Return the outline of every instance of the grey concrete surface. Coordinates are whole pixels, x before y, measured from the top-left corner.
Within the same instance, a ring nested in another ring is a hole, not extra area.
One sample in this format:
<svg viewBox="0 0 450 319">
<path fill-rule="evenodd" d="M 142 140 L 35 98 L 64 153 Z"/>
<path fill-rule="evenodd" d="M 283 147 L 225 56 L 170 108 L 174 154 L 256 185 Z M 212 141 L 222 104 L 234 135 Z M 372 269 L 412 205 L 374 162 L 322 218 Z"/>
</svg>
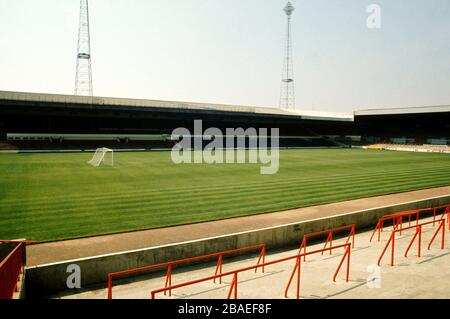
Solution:
<svg viewBox="0 0 450 319">
<path fill-rule="evenodd" d="M 345 268 L 339 273 L 336 283 L 331 278 L 343 254 L 342 248 L 330 254 L 317 254 L 309 257 L 302 264 L 300 287 L 301 299 L 340 298 L 409 298 L 450 298 L 450 231 L 446 230 L 445 250 L 440 249 L 440 235 L 429 251 L 426 247 L 437 228 L 430 225 L 423 227 L 422 248 L 422 257 L 417 257 L 417 242 L 406 259 L 403 255 L 414 233 L 413 229 L 396 236 L 395 264 L 392 268 L 389 263 L 389 251 L 382 261 L 379 276 L 376 276 L 377 260 L 387 241 L 392 227 L 385 228 L 380 242 L 369 242 L 371 231 L 359 232 L 355 238 L 355 248 L 351 251 L 350 281 L 345 283 Z M 266 267 L 265 274 L 249 271 L 238 275 L 238 298 L 258 298 L 267 299 L 284 298 L 284 290 L 294 264 L 292 260 Z M 113 299 L 142 298 L 149 298 L 150 291 L 164 286 L 165 272 L 115 281 Z M 225 299 L 227 295 L 232 277 L 227 277 L 221 285 L 210 281 L 174 290 L 172 297 L 159 294 L 157 298 L 184 298 L 188 299 L 205 298 Z M 215 264 L 202 265 L 193 266 L 175 271 L 172 278 L 173 284 L 184 282 L 214 274 Z M 76 291 L 53 295 L 52 298 L 85 299 L 107 298 L 106 288 L 92 289 L 86 288 Z M 245 257 L 239 257 L 224 261 L 224 272 L 255 264 L 257 260 L 257 254 Z M 297 254 L 297 249 L 269 251 L 265 261 L 270 261 Z M 321 249 L 323 242 L 308 246 L 308 251 Z M 287 297 L 291 299 L 295 298 L 295 280 Z M 335 246 L 344 243 L 346 238 L 342 238 L 335 242 Z M 430 217 L 420 222 L 431 221 Z"/>
</svg>

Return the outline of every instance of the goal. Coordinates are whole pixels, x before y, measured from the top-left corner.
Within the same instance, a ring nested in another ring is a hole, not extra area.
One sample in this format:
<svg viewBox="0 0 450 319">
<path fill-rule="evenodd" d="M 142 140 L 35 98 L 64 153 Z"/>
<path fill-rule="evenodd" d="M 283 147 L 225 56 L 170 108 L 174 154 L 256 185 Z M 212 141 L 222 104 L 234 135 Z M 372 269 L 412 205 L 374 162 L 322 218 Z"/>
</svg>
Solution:
<svg viewBox="0 0 450 319">
<path fill-rule="evenodd" d="M 104 147 L 102 148 L 97 148 L 91 160 L 87 162 L 89 164 L 95 167 L 98 167 L 101 163 L 112 166 L 114 165 L 114 154 L 113 150 Z"/>
</svg>

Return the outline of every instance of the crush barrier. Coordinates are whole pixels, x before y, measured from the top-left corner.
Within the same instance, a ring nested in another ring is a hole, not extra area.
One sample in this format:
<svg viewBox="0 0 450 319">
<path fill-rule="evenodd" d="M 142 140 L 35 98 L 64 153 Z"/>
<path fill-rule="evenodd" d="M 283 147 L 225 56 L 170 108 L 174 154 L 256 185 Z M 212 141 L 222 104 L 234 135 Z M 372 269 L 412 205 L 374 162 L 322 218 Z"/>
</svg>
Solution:
<svg viewBox="0 0 450 319">
<path fill-rule="evenodd" d="M 300 290 L 301 268 L 301 255 L 303 255 L 305 261 L 305 256 L 311 254 L 319 253 L 319 251 L 322 255 L 324 251 L 327 250 L 337 249 L 343 247 L 346 249 L 341 260 L 334 274 L 333 279 L 334 283 L 336 280 L 336 278 L 342 266 L 345 259 L 347 259 L 346 278 L 346 282 L 350 281 L 349 280 L 350 262 L 350 257 L 352 246 L 348 241 L 347 243 L 333 247 L 331 246 L 328 248 L 324 247 L 323 249 L 314 251 L 313 252 L 300 254 L 298 258 L 296 259 L 296 263 L 292 272 L 289 280 L 285 290 L 285 297 L 288 298 L 288 292 L 291 284 L 293 280 L 295 274 L 297 273 L 297 277 L 296 298 L 299 299 L 300 297 Z"/>
<path fill-rule="evenodd" d="M 426 213 L 433 213 L 433 227 L 437 222 L 436 217 L 437 217 L 439 209 L 443 209 L 440 220 L 441 219 L 450 214 L 450 205 L 444 205 L 436 207 L 406 211 L 382 216 L 378 221 L 374 229 L 370 238 L 371 243 L 376 233 L 378 242 L 381 240 L 381 232 L 383 232 L 385 223 L 392 220 L 393 230 L 399 227 L 403 229 L 403 218 L 408 218 L 408 224 L 410 227 L 413 220 L 412 218 L 415 217 L 415 221 L 417 226 L 419 223 L 420 215 Z M 449 230 L 450 228 L 450 220 L 449 222 Z"/>
<path fill-rule="evenodd" d="M 441 216 L 440 219 L 441 220 L 445 219 L 445 217 L 447 218 L 448 228 L 449 231 L 450 229 L 450 206 L 447 206 L 447 207 Z"/>
<path fill-rule="evenodd" d="M 222 278 L 228 276 L 232 276 L 230 288 L 228 292 L 227 298 L 237 298 L 238 284 L 238 275 L 242 272 L 262 268 L 264 273 L 264 267 L 270 265 L 290 260 L 296 260 L 295 265 L 290 275 L 284 294 L 286 298 L 296 275 L 297 275 L 297 292 L 296 297 L 300 299 L 300 282 L 302 267 L 302 260 L 306 261 L 306 256 L 318 253 L 324 254 L 329 251 L 331 255 L 334 249 L 345 248 L 345 251 L 333 277 L 334 282 L 345 261 L 347 260 L 347 267 L 346 280 L 348 283 L 350 268 L 350 250 L 355 247 L 355 225 L 349 225 L 312 233 L 304 235 L 302 242 L 296 255 L 268 262 L 264 261 L 265 251 L 265 245 L 256 265 L 242 268 L 226 272 L 222 272 L 222 258 L 219 253 L 197 257 L 193 259 L 201 258 L 206 258 L 212 256 L 218 256 L 218 259 L 214 275 L 209 276 L 173 285 L 171 278 L 171 268 L 168 267 L 168 263 L 150 266 L 152 268 L 167 266 L 168 270 L 164 287 L 151 291 L 151 298 L 154 299 L 158 293 L 162 293 L 171 295 L 172 290 L 193 285 L 211 280 L 215 283 L 217 279 L 222 284 Z M 439 225 L 428 245 L 429 249 L 441 231 L 442 233 L 442 239 L 441 248 L 444 248 L 446 224 L 446 216 L 450 231 L 450 206 L 449 204 L 433 208 L 429 208 L 399 212 L 381 217 L 378 222 L 370 238 L 372 240 L 378 230 L 379 234 L 383 231 L 385 221 L 392 221 L 393 231 L 389 240 L 378 261 L 378 266 L 388 249 L 392 244 L 391 260 L 391 264 L 394 265 L 395 243 L 395 235 L 404 231 L 415 229 L 414 235 L 404 255 L 407 257 L 414 243 L 418 242 L 418 255 L 420 258 L 422 247 L 422 227 L 425 225 Z M 307 252 L 307 247 L 312 237 L 322 235 L 326 240 L 322 249 Z M 338 231 L 341 234 L 348 230 L 348 234 L 344 245 L 334 246 L 335 242 L 334 236 Z M 420 223 L 421 215 L 426 213 L 432 214 L 433 220 L 425 223 Z M 408 218 L 409 226 L 404 228 L 403 222 L 404 218 Z M 117 274 L 126 273 L 130 273 L 130 271 L 115 273 Z M 108 286 L 112 288 L 112 279 Z M 149 267 L 144 267 L 143 270 L 149 269 Z M 191 259 L 187 259 L 183 261 L 190 261 Z M 438 220 L 438 215 L 441 215 Z"/>
<path fill-rule="evenodd" d="M 24 265 L 24 256 L 26 243 L 27 244 L 35 243 L 32 241 L 24 241 L 4 240 L 0 240 L 0 243 L 17 243 L 17 246 L 13 248 L 11 252 L 0 262 L 0 299 L 12 299 L 15 292 L 19 290 L 18 284 L 20 277 L 23 273 Z"/>
<path fill-rule="evenodd" d="M 287 296 L 287 291 L 293 279 L 293 277 L 297 272 L 297 299 L 300 299 L 300 281 L 301 275 L 300 259 L 306 255 L 310 255 L 320 253 L 334 249 L 345 248 L 345 252 L 333 276 L 333 281 L 335 281 L 345 259 L 347 259 L 346 282 L 349 282 L 350 262 L 351 243 L 348 243 L 340 245 L 327 247 L 317 250 L 304 253 L 300 253 L 292 256 L 286 257 L 271 261 L 262 263 L 261 265 L 257 265 L 245 267 L 235 270 L 189 281 L 171 286 L 167 286 L 163 288 L 156 289 L 150 292 L 151 299 L 155 299 L 157 294 L 192 285 L 229 276 L 233 276 L 227 298 L 230 299 L 232 295 L 234 299 L 237 299 L 238 291 L 238 274 L 242 272 L 249 271 L 254 269 L 256 271 L 258 267 L 266 267 L 275 264 L 293 260 L 297 261 L 289 281 L 284 295 Z"/>
<path fill-rule="evenodd" d="M 400 233 L 407 230 L 411 229 L 415 229 L 415 233 L 407 248 L 403 257 L 406 257 L 417 237 L 418 240 L 418 257 L 421 257 L 422 228 L 424 226 L 433 224 L 434 226 L 435 221 L 430 221 L 413 226 L 409 226 L 404 228 L 397 228 L 393 229 L 391 235 L 382 252 L 377 262 L 378 266 L 380 266 L 382 259 L 390 245 L 391 247 L 391 266 L 394 266 L 395 246 L 395 236 L 397 232 Z M 441 249 L 444 249 L 445 243 L 445 226 L 446 220 L 442 219 L 438 222 L 439 225 L 432 237 L 428 245 L 428 250 L 430 250 L 432 244 L 436 238 L 439 232 L 441 232 Z"/>
<path fill-rule="evenodd" d="M 329 243 L 331 248 L 333 242 L 333 234 L 337 232 L 349 230 L 349 235 L 348 233 L 347 239 L 345 243 L 346 244 L 352 241 L 352 249 L 355 245 L 355 226 L 353 223 L 352 225 L 337 227 L 331 229 L 310 233 L 303 236 L 302 242 L 299 248 L 299 254 L 303 249 L 303 253 L 306 253 L 307 243 L 309 238 L 318 236 L 322 235 L 326 235 L 327 237 L 325 244 L 323 248 L 326 248 Z M 306 261 L 306 255 L 302 258 Z M 330 249 L 330 256 L 332 253 L 332 249 Z"/>
<path fill-rule="evenodd" d="M 266 245 L 264 244 L 251 246 L 204 255 L 158 264 L 137 268 L 116 272 L 108 273 L 108 299 L 112 299 L 113 278 L 116 277 L 123 276 L 160 268 L 167 268 L 165 287 L 172 287 L 172 274 L 173 266 L 217 257 L 217 262 L 215 270 L 215 275 L 216 277 L 212 278 L 215 284 L 217 277 L 221 284 L 222 282 L 222 278 L 221 276 L 223 268 L 223 257 L 227 255 L 255 250 L 259 250 L 260 252 L 258 260 L 255 266 L 255 272 L 257 272 L 258 268 L 261 268 L 264 274 L 264 268 Z M 169 289 L 163 293 L 169 292 L 169 296 L 171 296 L 171 289 Z"/>
</svg>

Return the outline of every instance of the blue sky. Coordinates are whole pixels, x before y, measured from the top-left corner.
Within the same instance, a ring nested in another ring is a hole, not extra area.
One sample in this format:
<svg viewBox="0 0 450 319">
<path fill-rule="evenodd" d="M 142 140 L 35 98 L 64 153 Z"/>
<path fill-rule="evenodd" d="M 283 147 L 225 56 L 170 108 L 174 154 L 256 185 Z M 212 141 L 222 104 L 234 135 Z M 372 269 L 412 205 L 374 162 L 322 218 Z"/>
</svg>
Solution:
<svg viewBox="0 0 450 319">
<path fill-rule="evenodd" d="M 267 106 L 278 106 L 285 30 L 284 1 L 278 0 L 90 0 L 90 7 L 94 95 L 107 96 Z M 450 104 L 450 0 L 292 0 L 295 9 L 292 28 L 297 109 L 345 112 L 366 108 Z M 79 4 L 78 0 L 0 0 L 0 90 L 8 90 L 68 94 L 73 94 Z M 366 28 L 367 6 L 373 3 L 381 5 L 381 29 L 375 30 Z"/>
</svg>

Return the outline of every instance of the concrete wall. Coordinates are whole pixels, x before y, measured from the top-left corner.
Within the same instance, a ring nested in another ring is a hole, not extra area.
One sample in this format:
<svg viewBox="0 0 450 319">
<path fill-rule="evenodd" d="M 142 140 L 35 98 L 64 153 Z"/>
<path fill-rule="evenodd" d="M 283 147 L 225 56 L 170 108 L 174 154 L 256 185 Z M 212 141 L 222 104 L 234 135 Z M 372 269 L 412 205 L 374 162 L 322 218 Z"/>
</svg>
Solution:
<svg viewBox="0 0 450 319">
<path fill-rule="evenodd" d="M 69 264 L 77 264 L 81 269 L 81 284 L 83 288 L 93 284 L 106 284 L 108 273 L 133 268 L 196 256 L 258 244 L 266 243 L 268 250 L 276 248 L 285 247 L 299 244 L 303 234 L 351 224 L 355 224 L 358 230 L 375 226 L 379 218 L 383 215 L 411 209 L 434 207 L 442 205 L 450 204 L 450 195 L 446 196 L 389 206 L 348 213 L 327 218 L 317 219 L 284 225 L 193 241 L 99 256 L 51 264 L 27 267 L 27 294 L 34 296 L 43 296 L 53 293 L 67 290 L 66 281 L 70 274 L 66 271 Z"/>
</svg>

